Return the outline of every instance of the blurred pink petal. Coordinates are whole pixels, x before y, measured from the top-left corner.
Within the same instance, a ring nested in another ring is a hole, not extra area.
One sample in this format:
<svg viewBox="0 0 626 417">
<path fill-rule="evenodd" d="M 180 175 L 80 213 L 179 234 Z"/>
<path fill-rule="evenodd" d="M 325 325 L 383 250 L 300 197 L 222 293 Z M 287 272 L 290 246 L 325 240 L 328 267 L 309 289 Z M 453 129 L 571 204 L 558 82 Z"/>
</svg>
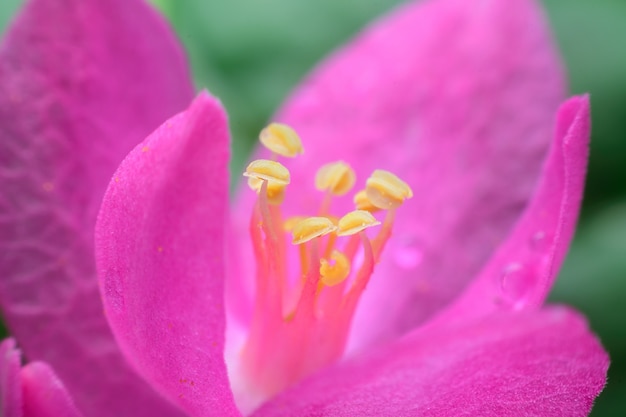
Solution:
<svg viewBox="0 0 626 417">
<path fill-rule="evenodd" d="M 117 170 L 105 196 L 96 229 L 96 251 L 104 302 L 108 319 L 122 349 L 136 369 L 165 396 L 193 416 L 235 416 L 239 414 L 234 404 L 224 361 L 225 314 L 223 300 L 223 245 L 228 206 L 228 185 L 229 133 L 225 114 L 220 104 L 206 93 L 201 93 L 186 111 L 169 120 L 132 151 Z"/>
<path fill-rule="evenodd" d="M 0 343 L 0 416 L 7 417 L 22 417 L 22 396 L 19 373 L 20 369 L 20 353 L 16 348 L 14 339 L 6 339 Z"/>
<path fill-rule="evenodd" d="M 63 385 L 48 365 L 42 362 L 33 362 L 23 367 L 20 373 L 23 399 L 24 417 L 79 417 L 82 415 L 78 411 Z"/>
<path fill-rule="evenodd" d="M 42 362 L 33 362 L 21 368 L 20 364 L 21 356 L 20 351 L 16 348 L 14 339 L 7 339 L 0 343 L 0 416 L 5 417 L 77 417 L 81 416 L 63 385 L 49 366 Z"/>
<path fill-rule="evenodd" d="M 192 96 L 192 87 L 182 52 L 162 19 L 141 0 L 32 0 L 27 2 L 4 39 L 0 51 L 0 187 L 3 191 L 0 200 L 0 249 L 5 255 L 0 258 L 0 305 L 8 326 L 29 359 L 46 361 L 52 365 L 75 398 L 80 409 L 90 417 L 112 416 L 126 417 L 179 415 L 168 403 L 159 399 L 144 382 L 128 369 L 111 335 L 103 315 L 95 276 L 93 231 L 100 202 L 109 179 L 124 155 L 165 118 L 184 108 Z"/>
</svg>

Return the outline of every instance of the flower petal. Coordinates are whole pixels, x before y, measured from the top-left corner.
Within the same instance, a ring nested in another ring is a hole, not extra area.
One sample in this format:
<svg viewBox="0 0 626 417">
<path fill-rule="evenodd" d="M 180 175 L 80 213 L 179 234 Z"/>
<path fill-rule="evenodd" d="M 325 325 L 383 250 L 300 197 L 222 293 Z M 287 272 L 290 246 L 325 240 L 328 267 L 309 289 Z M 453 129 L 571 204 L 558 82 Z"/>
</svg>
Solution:
<svg viewBox="0 0 626 417">
<path fill-rule="evenodd" d="M 412 416 L 433 417 L 468 415 L 509 417 L 530 416 L 587 416 L 594 399 L 603 388 L 608 366 L 608 357 L 595 337 L 590 333 L 584 320 L 577 314 L 564 308 L 551 308 L 543 311 L 495 314 L 476 320 L 415 332 L 395 344 L 368 356 L 354 359 L 320 373 L 275 398 L 255 413 L 252 417 L 305 416 Z"/>
<path fill-rule="evenodd" d="M 24 417 L 79 417 L 81 416 L 63 385 L 48 365 L 42 362 L 33 362 L 23 367 L 20 373 L 23 398 L 23 403 Z"/>
<path fill-rule="evenodd" d="M 168 398 L 193 416 L 221 416 L 238 415 L 230 391 L 223 354 L 224 345 L 225 317 L 223 298 L 225 222 L 227 218 L 229 137 L 226 117 L 220 104 L 206 93 L 201 93 L 186 112 L 168 121 L 129 154 L 116 172 L 104 198 L 96 229 L 96 256 L 106 314 L 123 351 L 140 373 Z"/>
<path fill-rule="evenodd" d="M 294 94 L 277 117 L 297 129 L 305 142 L 305 155 L 286 165 L 291 169 L 291 196 L 285 201 L 285 215 L 309 214 L 319 204 L 312 179 L 316 168 L 327 161 L 342 159 L 354 165 L 361 185 L 374 168 L 389 169 L 411 184 L 415 197 L 398 210 L 395 232 L 359 306 L 353 332 L 353 348 L 396 336 L 423 321 L 458 294 L 483 265 L 519 215 L 530 196 L 551 137 L 552 118 L 565 92 L 561 69 L 539 6 L 530 0 L 496 1 L 437 0 L 412 2 L 377 23 L 322 65 Z M 235 236 L 244 235 L 253 196 L 246 193 L 236 206 Z M 255 276 L 246 266 L 252 263 L 239 261 L 233 275 Z M 339 215 L 351 209 L 350 198 L 332 203 Z M 236 259 L 253 259 L 242 243 Z"/>
<path fill-rule="evenodd" d="M 0 268 L 0 304 L 8 325 L 29 358 L 49 362 L 67 386 L 82 411 L 91 417 L 110 416 L 124 417 L 177 415 L 169 404 L 161 400 L 128 367 L 119 353 L 103 316 L 98 292 L 93 251 L 93 228 L 102 196 L 114 170 L 125 155 L 165 118 L 183 109 L 192 97 L 193 91 L 181 50 L 161 18 L 141 0 L 30 0 L 17 18 L 0 48 L 0 187 L 3 191 L 0 200 Z"/>
<path fill-rule="evenodd" d="M 590 137 L 590 113 L 588 96 L 578 96 L 570 99 L 561 106 L 558 114 L 554 141 L 543 170 L 543 176 L 528 207 L 508 238 L 499 248 L 476 280 L 453 306 L 433 321 L 432 326 L 442 320 L 465 319 L 470 316 L 479 315 L 504 307 L 514 309 L 535 308 L 543 304 L 562 264 L 575 230 L 583 192 L 588 155 L 588 145 Z"/>
<path fill-rule="evenodd" d="M 16 348 L 14 339 L 7 339 L 0 343 L 0 416 L 7 417 L 22 417 L 22 395 L 19 376 L 20 366 L 20 353 Z"/>
</svg>

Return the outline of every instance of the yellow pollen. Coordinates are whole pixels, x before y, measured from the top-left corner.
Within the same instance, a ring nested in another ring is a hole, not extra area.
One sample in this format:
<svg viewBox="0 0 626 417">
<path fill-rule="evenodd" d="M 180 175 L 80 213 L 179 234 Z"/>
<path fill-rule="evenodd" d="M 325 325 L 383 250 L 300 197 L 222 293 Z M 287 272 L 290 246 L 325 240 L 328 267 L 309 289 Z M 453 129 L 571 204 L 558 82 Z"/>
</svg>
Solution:
<svg viewBox="0 0 626 417">
<path fill-rule="evenodd" d="M 268 202 L 275 205 L 279 205 L 284 201 L 286 185 L 272 181 L 268 181 L 267 192 Z M 260 194 L 261 187 L 264 180 L 254 177 L 248 177 L 248 185 L 250 188 Z"/>
<path fill-rule="evenodd" d="M 306 219 L 308 217 L 302 216 L 294 216 L 286 219 L 283 223 L 283 230 L 286 232 L 292 232 L 297 224 Z"/>
<path fill-rule="evenodd" d="M 260 180 L 266 180 L 270 183 L 274 182 L 275 183 L 285 185 L 289 184 L 290 180 L 290 174 L 287 168 L 278 162 L 269 160 L 260 159 L 251 162 L 248 166 L 243 174 L 244 176 L 249 177 L 256 178 Z"/>
<path fill-rule="evenodd" d="M 357 210 L 363 210 L 367 211 L 371 213 L 381 210 L 381 209 L 372 204 L 370 200 L 367 197 L 366 190 L 362 190 L 355 194 L 353 201 Z"/>
<path fill-rule="evenodd" d="M 300 137 L 298 135 L 292 128 L 286 125 L 277 123 L 272 123 L 261 131 L 259 138 L 262 144 L 273 153 L 286 157 L 292 158 L 304 152 Z"/>
<path fill-rule="evenodd" d="M 334 250 L 329 258 L 335 263 L 331 263 L 325 259 L 320 259 L 320 269 L 321 281 L 324 285 L 329 286 L 337 285 L 347 278 L 350 273 L 350 262 L 346 256 L 341 251 Z"/>
<path fill-rule="evenodd" d="M 336 232 L 338 236 L 346 236 L 355 234 L 367 228 L 381 224 L 370 212 L 363 210 L 355 210 L 345 215 L 339 220 Z"/>
<path fill-rule="evenodd" d="M 405 200 L 413 196 L 412 190 L 407 183 L 401 180 L 395 175 L 387 171 L 381 170 L 375 170 L 371 176 L 366 180 L 366 192 L 368 200 L 374 205 L 382 209 L 394 209 L 402 205 Z"/>
<path fill-rule="evenodd" d="M 292 244 L 297 245 L 309 241 L 317 237 L 323 236 L 336 230 L 337 226 L 334 225 L 331 220 L 326 217 L 310 217 L 301 221 L 294 226 L 292 232 L 293 237 Z"/>
<path fill-rule="evenodd" d="M 320 191 L 328 191 L 334 195 L 341 196 L 345 194 L 351 190 L 356 180 L 356 175 L 353 169 L 349 165 L 342 161 L 341 161 L 324 164 L 317 172 L 315 180 L 315 186 Z"/>
</svg>

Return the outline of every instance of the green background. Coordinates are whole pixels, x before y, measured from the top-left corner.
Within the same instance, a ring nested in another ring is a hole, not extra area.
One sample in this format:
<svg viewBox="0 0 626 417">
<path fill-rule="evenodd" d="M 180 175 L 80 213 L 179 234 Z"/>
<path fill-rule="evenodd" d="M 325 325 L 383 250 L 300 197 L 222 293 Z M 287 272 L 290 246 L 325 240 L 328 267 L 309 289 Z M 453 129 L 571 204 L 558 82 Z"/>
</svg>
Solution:
<svg viewBox="0 0 626 417">
<path fill-rule="evenodd" d="M 585 313 L 610 354 L 612 361 L 607 388 L 597 400 L 592 416 L 626 416 L 626 303 L 622 298 L 626 292 L 626 129 L 626 0 L 545 0 L 545 5 L 569 71 L 572 93 L 590 92 L 592 97 L 593 131 L 590 166 L 582 217 L 575 241 L 551 297 L 553 301 L 574 305 Z M 207 87 L 222 100 L 229 111 L 235 143 L 234 173 L 239 171 L 258 132 L 293 86 L 324 56 L 354 35 L 368 22 L 400 2 L 396 0 L 153 0 L 171 21 L 188 51 L 198 86 Z M 19 5 L 19 0 L 3 0 L 0 4 L 0 29 L 4 27 Z"/>
</svg>

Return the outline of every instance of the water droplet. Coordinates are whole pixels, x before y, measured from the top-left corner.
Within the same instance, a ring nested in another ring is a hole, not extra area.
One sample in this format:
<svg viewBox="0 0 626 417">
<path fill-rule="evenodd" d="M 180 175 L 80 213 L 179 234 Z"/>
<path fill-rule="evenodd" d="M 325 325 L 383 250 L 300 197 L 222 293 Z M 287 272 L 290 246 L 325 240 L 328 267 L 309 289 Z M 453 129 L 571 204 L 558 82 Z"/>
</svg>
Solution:
<svg viewBox="0 0 626 417">
<path fill-rule="evenodd" d="M 516 310 L 522 309 L 526 304 L 532 288 L 533 280 L 532 271 L 526 266 L 518 262 L 514 262 L 506 265 L 503 270 L 500 277 L 500 290 L 503 303 L 510 308 Z"/>
<path fill-rule="evenodd" d="M 404 241 L 394 245 L 393 252 L 393 258 L 397 266 L 404 269 L 412 269 L 418 266 L 423 261 L 423 252 L 417 244 L 413 241 Z"/>
<path fill-rule="evenodd" d="M 532 235 L 530 241 L 530 245 L 533 250 L 540 251 L 544 250 L 547 244 L 548 239 L 546 237 L 546 233 L 543 231 L 538 231 Z"/>
<path fill-rule="evenodd" d="M 549 318 L 554 322 L 562 322 L 567 319 L 570 315 L 570 311 L 568 308 L 561 306 L 551 306 L 549 311 L 550 313 Z"/>
</svg>

